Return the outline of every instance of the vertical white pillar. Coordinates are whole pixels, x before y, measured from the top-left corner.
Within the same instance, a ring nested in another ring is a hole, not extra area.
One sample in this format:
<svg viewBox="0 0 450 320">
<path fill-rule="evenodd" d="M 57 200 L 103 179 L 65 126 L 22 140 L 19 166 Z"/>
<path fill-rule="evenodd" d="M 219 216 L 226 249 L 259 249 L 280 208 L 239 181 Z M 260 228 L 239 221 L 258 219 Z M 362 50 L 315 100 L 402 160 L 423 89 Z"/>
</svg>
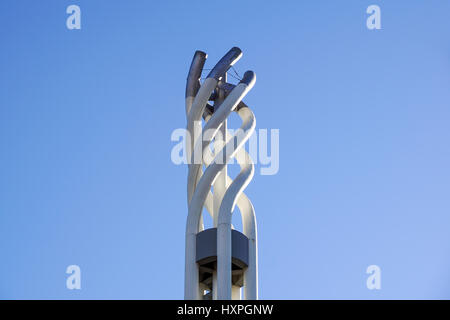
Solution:
<svg viewBox="0 0 450 320">
<path fill-rule="evenodd" d="M 213 205 L 214 209 L 213 220 L 213 227 L 217 228 L 218 219 L 220 206 L 224 196 L 226 189 L 227 170 L 227 166 L 224 167 L 216 179 L 213 186 Z M 219 129 L 219 131 L 215 138 L 214 143 L 214 151 L 216 156 L 225 145 L 227 140 L 227 120 L 224 120 L 222 124 Z M 218 300 L 217 275 L 216 270 L 213 274 L 213 295 L 212 300 Z M 219 90 L 218 97 L 215 102 L 214 106 L 216 110 L 221 105 L 224 100 L 225 96 L 223 90 Z M 226 72 L 221 81 L 226 82 Z M 222 159 L 223 162 L 226 159 Z"/>
<path fill-rule="evenodd" d="M 219 174 L 214 183 L 213 188 L 213 200 L 214 204 L 213 227 L 217 227 L 218 216 L 221 203 L 226 190 L 227 168 L 226 164 Z M 227 140 L 227 120 L 225 119 L 219 129 L 219 131 L 214 140 L 214 151 L 216 156 L 225 145 Z M 223 90 L 219 90 L 217 99 L 214 104 L 215 112 L 220 105 L 221 105 L 225 98 L 225 94 Z M 226 82 L 227 78 L 226 73 L 225 74 L 220 82 Z M 222 159 L 223 162 L 226 159 Z"/>
<path fill-rule="evenodd" d="M 232 286 L 232 295 L 231 299 L 234 300 L 241 300 L 241 288 L 238 286 Z"/>
<path fill-rule="evenodd" d="M 195 300 L 200 299 L 199 284 L 199 273 L 198 266 L 195 260 L 196 246 L 196 234 L 192 233 L 186 235 L 185 270 L 185 300 Z"/>
<path fill-rule="evenodd" d="M 217 296 L 218 291 L 217 284 L 217 271 L 213 271 L 212 289 L 212 300 L 216 300 L 218 299 Z"/>
<path fill-rule="evenodd" d="M 218 245 L 217 252 L 217 273 L 219 274 L 218 281 L 219 286 L 218 295 L 218 299 L 223 300 L 229 300 L 232 298 L 231 269 L 232 252 L 231 243 L 232 239 L 231 232 L 231 223 L 219 223 L 217 231 L 217 241 Z"/>
</svg>

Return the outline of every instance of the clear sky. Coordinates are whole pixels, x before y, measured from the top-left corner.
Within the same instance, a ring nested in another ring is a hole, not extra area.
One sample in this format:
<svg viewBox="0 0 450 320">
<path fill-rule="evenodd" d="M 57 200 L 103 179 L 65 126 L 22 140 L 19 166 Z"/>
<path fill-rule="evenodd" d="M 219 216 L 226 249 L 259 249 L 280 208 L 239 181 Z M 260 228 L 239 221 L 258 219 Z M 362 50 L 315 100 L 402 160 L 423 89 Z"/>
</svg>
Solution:
<svg viewBox="0 0 450 320">
<path fill-rule="evenodd" d="M 205 67 L 210 68 L 231 46 L 239 46 L 245 54 L 235 67 L 241 75 L 247 70 L 255 70 L 257 83 L 245 99 L 256 115 L 257 128 L 280 129 L 280 169 L 275 176 L 261 176 L 258 169 L 246 192 L 254 205 L 258 221 L 259 245 L 259 290 L 261 299 L 345 299 L 450 298 L 450 26 L 448 1 L 363 1 L 169 1 L 81 0 L 0 1 L 0 298 L 117 299 L 182 299 L 184 282 L 184 234 L 187 211 L 186 196 L 187 167 L 172 164 L 170 135 L 174 129 L 185 127 L 184 98 L 185 79 L 194 50 L 200 49 L 210 54 Z M 66 267 L 73 264 L 81 266 L 82 290 L 66 289 Z M 366 8 L 373 3 L 381 6 L 381 30 L 366 29 Z M 81 30 L 66 29 L 66 7 L 72 4 L 81 6 Z M 366 289 L 366 268 L 373 263 L 381 268 L 381 290 Z"/>
</svg>

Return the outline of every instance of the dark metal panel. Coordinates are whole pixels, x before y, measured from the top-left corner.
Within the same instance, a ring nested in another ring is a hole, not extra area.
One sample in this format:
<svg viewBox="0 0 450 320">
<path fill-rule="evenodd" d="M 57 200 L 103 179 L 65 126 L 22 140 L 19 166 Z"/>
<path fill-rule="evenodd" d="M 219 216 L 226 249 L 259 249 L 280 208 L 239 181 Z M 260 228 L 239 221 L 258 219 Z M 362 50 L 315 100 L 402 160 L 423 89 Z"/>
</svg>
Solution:
<svg viewBox="0 0 450 320">
<path fill-rule="evenodd" d="M 196 248 L 196 261 L 200 263 L 200 264 L 204 264 L 212 262 L 217 261 L 217 228 L 210 228 L 198 233 L 197 235 Z M 248 266 L 249 256 L 248 239 L 245 235 L 240 232 L 236 230 L 232 230 L 232 256 L 233 262 L 237 267 L 244 268 Z"/>
</svg>

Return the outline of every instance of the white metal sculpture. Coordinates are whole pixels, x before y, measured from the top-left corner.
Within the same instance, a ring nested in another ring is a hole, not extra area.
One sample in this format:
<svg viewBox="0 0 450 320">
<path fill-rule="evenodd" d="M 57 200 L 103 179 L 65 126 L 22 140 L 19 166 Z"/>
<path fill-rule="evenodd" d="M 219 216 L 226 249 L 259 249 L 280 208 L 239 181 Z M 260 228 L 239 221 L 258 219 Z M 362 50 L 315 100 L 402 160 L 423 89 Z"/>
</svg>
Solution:
<svg viewBox="0 0 450 320">
<path fill-rule="evenodd" d="M 241 299 L 241 287 L 243 287 L 243 299 L 258 299 L 257 262 L 257 231 L 254 207 L 243 191 L 253 177 L 254 165 L 243 144 L 249 139 L 255 128 L 255 118 L 253 112 L 241 101 L 255 83 L 255 73 L 247 71 L 237 86 L 226 82 L 227 71 L 242 55 L 242 51 L 234 46 L 215 66 L 201 84 L 201 75 L 207 56 L 204 52 L 196 51 L 188 74 L 186 90 L 186 105 L 187 127 L 190 137 L 186 139 L 189 163 L 188 176 L 188 214 L 186 228 L 185 275 L 185 299 Z M 242 120 L 241 128 L 232 136 L 227 128 L 227 118 L 234 110 Z M 231 222 L 233 210 L 237 204 L 242 216 L 243 234 L 233 229 Z M 234 157 L 240 165 L 241 171 L 234 181 L 227 175 L 227 165 Z M 213 227 L 204 231 L 202 212 L 204 207 L 213 219 Z M 209 150 L 212 142 L 214 147 L 214 154 Z M 214 101 L 213 106 L 208 101 Z M 202 127 L 202 117 L 205 123 Z M 203 166 L 207 167 L 203 173 Z"/>
</svg>

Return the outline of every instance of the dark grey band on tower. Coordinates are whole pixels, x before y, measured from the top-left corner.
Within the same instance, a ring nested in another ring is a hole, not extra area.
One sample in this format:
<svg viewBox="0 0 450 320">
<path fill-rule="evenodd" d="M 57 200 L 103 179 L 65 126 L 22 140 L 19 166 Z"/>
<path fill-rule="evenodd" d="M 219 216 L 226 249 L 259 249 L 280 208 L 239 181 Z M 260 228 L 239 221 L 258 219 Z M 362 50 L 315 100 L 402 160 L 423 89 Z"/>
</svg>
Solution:
<svg viewBox="0 0 450 320">
<path fill-rule="evenodd" d="M 200 87 L 200 81 L 201 75 L 207 56 L 205 52 L 200 51 L 196 51 L 192 60 L 187 79 L 186 90 L 185 97 L 195 97 Z"/>
</svg>

